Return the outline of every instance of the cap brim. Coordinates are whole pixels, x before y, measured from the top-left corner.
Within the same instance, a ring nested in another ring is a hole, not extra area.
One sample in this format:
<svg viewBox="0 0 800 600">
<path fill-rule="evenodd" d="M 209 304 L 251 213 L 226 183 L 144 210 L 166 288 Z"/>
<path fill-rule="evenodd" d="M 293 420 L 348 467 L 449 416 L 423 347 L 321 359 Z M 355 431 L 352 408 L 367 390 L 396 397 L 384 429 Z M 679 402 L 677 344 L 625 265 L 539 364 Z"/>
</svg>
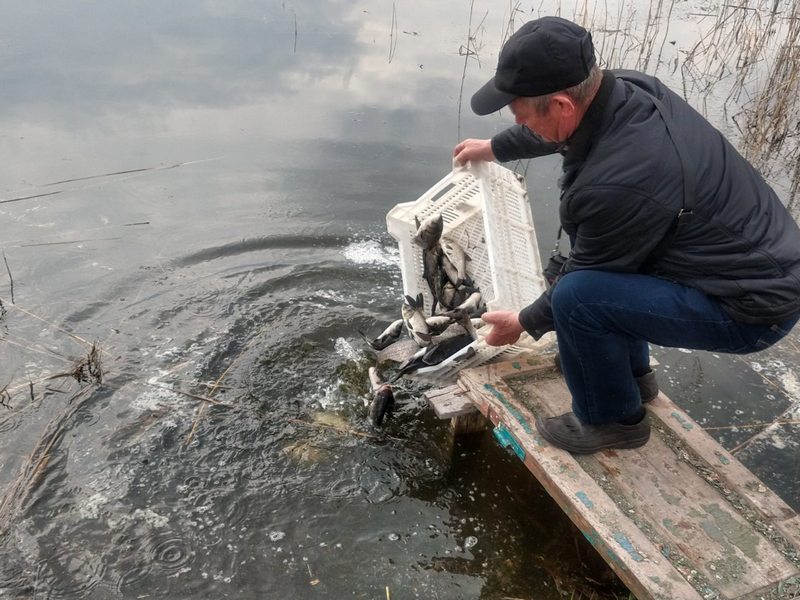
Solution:
<svg viewBox="0 0 800 600">
<path fill-rule="evenodd" d="M 471 97 L 471 109 L 478 115 L 482 116 L 490 114 L 497 111 L 506 106 L 517 97 L 516 95 L 500 91 L 495 86 L 495 78 L 493 77 Z"/>
</svg>

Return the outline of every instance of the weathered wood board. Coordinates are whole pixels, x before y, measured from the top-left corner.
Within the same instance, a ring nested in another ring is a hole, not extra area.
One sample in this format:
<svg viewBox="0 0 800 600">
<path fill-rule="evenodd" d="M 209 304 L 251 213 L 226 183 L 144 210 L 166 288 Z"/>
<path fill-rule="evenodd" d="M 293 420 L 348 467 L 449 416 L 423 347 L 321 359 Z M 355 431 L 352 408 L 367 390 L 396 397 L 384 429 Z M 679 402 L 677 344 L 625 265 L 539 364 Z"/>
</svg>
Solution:
<svg viewBox="0 0 800 600">
<path fill-rule="evenodd" d="M 436 415 L 441 419 L 448 419 L 477 412 L 477 408 L 466 391 L 456 384 L 442 388 L 433 389 L 423 394 L 433 408 Z"/>
<path fill-rule="evenodd" d="M 550 356 L 530 356 L 515 360 L 461 371 L 458 382 L 483 415 L 493 423 L 495 437 L 519 457 L 605 559 L 639 600 L 674 600 L 721 599 L 732 600 L 783 600 L 800 598 L 800 517 L 663 394 L 647 405 L 652 427 L 651 439 L 644 447 L 632 450 L 608 450 L 588 456 L 575 456 L 551 446 L 535 430 L 535 415 L 553 416 L 570 410 L 571 397 Z"/>
</svg>

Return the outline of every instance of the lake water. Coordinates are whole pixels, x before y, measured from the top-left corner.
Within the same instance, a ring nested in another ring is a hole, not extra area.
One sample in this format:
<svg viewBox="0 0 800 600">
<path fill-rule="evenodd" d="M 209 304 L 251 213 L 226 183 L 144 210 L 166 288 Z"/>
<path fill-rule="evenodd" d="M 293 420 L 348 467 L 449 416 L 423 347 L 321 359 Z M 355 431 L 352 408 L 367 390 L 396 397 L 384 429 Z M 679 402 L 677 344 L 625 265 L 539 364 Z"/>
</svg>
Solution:
<svg viewBox="0 0 800 600">
<path fill-rule="evenodd" d="M 0 216 L 4 262 L 0 269 L 0 390 L 0 484 L 5 493 L 0 508 L 0 596 L 12 598 L 561 598 L 561 594 L 626 593 L 595 553 L 519 462 L 498 447 L 489 434 L 455 444 L 422 398 L 420 384 L 400 385 L 396 415 L 381 432 L 369 428 L 365 406 L 369 355 L 358 331 L 376 334 L 397 317 L 402 291 L 398 253 L 383 220 L 391 206 L 415 199 L 451 169 L 451 149 L 460 137 L 488 137 L 510 123 L 507 113 L 479 119 L 468 111 L 469 95 L 491 75 L 507 24 L 536 16 L 526 7 L 508 7 L 448 2 L 401 3 L 208 1 L 7 4 L 0 26 L 0 159 Z M 795 508 L 800 508 L 796 425 L 753 426 L 771 420 L 795 421 L 799 392 L 796 370 L 797 335 L 767 353 L 744 358 L 656 348 L 662 387 Z M 544 159 L 515 166 L 526 173 L 543 254 L 555 241 L 558 160 Z M 86 388 L 67 376 L 95 343 L 100 350 L 103 384 Z M 671 28 L 692 39 L 688 16 Z"/>
</svg>

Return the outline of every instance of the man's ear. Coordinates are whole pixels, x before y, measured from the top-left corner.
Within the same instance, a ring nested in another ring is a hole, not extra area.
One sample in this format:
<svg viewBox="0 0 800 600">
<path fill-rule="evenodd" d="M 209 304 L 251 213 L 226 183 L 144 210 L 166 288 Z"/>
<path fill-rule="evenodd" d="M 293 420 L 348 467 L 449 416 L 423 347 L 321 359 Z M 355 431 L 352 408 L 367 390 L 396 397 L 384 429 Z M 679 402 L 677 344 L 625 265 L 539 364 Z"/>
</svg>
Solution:
<svg viewBox="0 0 800 600">
<path fill-rule="evenodd" d="M 577 111 L 577 106 L 572 98 L 565 94 L 561 93 L 558 93 L 553 96 L 551 101 L 557 106 L 562 116 L 567 117 L 573 116 Z"/>
</svg>

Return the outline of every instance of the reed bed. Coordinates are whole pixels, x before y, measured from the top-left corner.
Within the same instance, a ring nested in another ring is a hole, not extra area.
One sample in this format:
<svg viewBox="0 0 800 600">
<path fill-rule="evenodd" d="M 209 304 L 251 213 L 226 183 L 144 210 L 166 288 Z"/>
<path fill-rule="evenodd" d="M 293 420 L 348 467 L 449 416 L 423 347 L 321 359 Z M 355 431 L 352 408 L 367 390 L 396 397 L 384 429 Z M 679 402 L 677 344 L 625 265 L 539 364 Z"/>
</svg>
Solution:
<svg viewBox="0 0 800 600">
<path fill-rule="evenodd" d="M 800 220 L 800 15 L 800 4 L 794 0 L 743 0 L 719 3 L 701 12 L 693 12 L 671 0 L 651 0 L 647 3 L 623 0 L 616 4 L 579 0 L 565 8 L 560 1 L 555 12 L 571 18 L 592 31 L 600 63 L 604 68 L 625 68 L 641 70 L 658 76 L 675 89 L 725 133 L 738 148 L 774 186 L 796 220 Z"/>
</svg>

